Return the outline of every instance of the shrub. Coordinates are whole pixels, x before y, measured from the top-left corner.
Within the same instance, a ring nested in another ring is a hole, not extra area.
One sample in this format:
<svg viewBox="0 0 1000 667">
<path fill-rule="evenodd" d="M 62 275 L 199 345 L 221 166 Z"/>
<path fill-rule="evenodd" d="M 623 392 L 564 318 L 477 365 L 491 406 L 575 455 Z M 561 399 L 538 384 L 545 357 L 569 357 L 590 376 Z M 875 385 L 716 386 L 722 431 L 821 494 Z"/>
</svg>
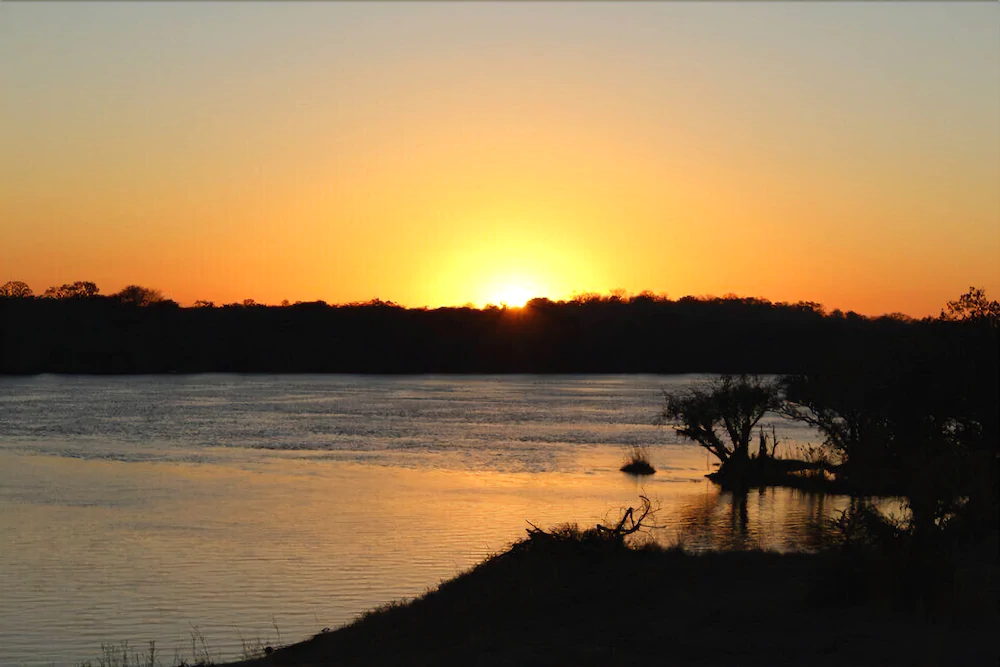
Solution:
<svg viewBox="0 0 1000 667">
<path fill-rule="evenodd" d="M 633 445 L 626 454 L 625 461 L 620 470 L 627 473 L 637 475 L 649 475 L 657 472 L 650 462 L 649 449 L 644 445 Z"/>
</svg>

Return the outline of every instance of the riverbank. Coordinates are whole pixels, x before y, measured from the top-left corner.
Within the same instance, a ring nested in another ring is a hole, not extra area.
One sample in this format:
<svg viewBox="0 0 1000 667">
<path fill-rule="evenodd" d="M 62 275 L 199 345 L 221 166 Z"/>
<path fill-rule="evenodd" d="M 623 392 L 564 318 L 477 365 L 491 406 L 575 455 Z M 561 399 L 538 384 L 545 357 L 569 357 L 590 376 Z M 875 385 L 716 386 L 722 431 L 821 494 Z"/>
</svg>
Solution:
<svg viewBox="0 0 1000 667">
<path fill-rule="evenodd" d="M 678 549 L 630 548 L 568 534 L 536 534 L 411 602 L 386 605 L 342 628 L 278 650 L 260 659 L 234 664 L 242 667 L 338 665 L 763 665 L 996 665 L 1000 652 L 992 636 L 997 623 L 995 558 L 986 553 L 973 558 L 945 581 L 932 576 L 900 588 L 899 577 L 837 554 L 780 554 L 760 551 L 690 554 Z M 996 552 L 996 538 L 985 550 Z"/>
</svg>

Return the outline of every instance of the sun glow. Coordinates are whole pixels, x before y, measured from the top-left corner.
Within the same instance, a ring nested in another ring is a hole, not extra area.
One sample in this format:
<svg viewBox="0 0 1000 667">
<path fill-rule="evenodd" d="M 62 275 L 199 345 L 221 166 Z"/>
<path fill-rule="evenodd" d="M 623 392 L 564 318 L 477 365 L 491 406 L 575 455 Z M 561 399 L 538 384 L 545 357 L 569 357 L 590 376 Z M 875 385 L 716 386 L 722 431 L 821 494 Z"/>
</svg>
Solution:
<svg viewBox="0 0 1000 667">
<path fill-rule="evenodd" d="M 499 286 L 496 290 L 493 297 L 489 302 L 499 305 L 506 305 L 510 307 L 522 307 L 531 299 L 539 295 L 535 293 L 533 289 L 524 284 L 514 283 Z"/>
</svg>

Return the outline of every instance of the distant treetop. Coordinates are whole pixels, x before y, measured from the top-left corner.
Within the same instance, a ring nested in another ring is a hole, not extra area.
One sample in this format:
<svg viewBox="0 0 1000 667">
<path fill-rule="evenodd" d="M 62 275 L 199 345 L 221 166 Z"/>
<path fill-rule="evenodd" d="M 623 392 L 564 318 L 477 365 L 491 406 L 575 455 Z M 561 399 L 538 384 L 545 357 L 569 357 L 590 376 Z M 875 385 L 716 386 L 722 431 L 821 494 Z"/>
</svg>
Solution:
<svg viewBox="0 0 1000 667">
<path fill-rule="evenodd" d="M 996 326 L 1000 321 L 1000 301 L 987 299 L 985 289 L 972 286 L 968 291 L 956 300 L 947 302 L 946 309 L 941 312 L 941 319 L 951 321 L 984 321 Z"/>
<path fill-rule="evenodd" d="M 27 284 L 21 281 L 9 281 L 0 287 L 0 297 L 21 298 L 28 298 L 33 296 L 33 292 Z"/>
<path fill-rule="evenodd" d="M 65 284 L 60 287 L 53 286 L 48 288 L 43 294 L 43 298 L 70 299 L 83 298 L 87 298 L 95 296 L 99 293 L 99 289 L 95 283 L 87 281 L 77 281 L 70 284 Z"/>
</svg>

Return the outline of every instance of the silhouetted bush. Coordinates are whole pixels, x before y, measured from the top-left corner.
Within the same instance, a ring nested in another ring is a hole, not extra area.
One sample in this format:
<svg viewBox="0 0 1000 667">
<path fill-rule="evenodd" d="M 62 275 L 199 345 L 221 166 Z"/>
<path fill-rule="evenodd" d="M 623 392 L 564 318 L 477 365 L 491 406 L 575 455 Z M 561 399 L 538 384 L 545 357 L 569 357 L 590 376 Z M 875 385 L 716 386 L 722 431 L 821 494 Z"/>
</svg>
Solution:
<svg viewBox="0 0 1000 667">
<path fill-rule="evenodd" d="M 624 465 L 619 469 L 623 472 L 636 475 L 650 475 L 656 472 L 655 468 L 651 464 L 648 447 L 641 445 L 635 445 L 631 447 L 626 455 Z"/>
</svg>

